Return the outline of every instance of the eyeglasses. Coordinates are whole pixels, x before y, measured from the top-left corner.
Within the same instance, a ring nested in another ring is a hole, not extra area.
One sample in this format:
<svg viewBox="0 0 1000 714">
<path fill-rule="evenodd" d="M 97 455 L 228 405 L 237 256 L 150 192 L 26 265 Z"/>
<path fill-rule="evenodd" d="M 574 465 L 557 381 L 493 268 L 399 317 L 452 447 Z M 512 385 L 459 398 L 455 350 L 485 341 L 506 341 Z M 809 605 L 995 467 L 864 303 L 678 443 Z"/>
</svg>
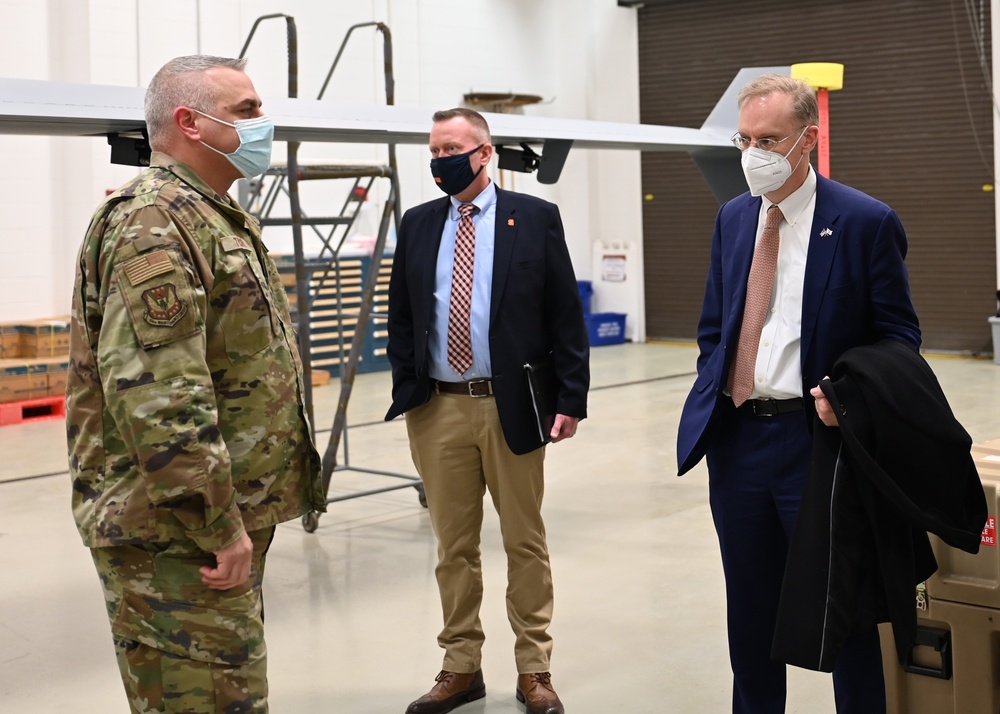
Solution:
<svg viewBox="0 0 1000 714">
<path fill-rule="evenodd" d="M 763 138 L 753 140 L 742 135 L 737 131 L 730 139 L 735 147 L 743 151 L 745 151 L 750 148 L 751 144 L 755 144 L 760 149 L 766 151 L 771 151 L 779 144 L 794 136 L 796 131 L 781 139 Z"/>
</svg>

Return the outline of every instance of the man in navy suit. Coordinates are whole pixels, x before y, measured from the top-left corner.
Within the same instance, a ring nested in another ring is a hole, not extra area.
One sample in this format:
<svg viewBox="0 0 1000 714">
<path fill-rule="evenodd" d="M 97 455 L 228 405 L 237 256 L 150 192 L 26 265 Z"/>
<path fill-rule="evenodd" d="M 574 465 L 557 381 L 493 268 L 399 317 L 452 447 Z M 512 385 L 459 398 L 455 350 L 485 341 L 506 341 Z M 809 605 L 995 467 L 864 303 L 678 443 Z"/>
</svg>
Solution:
<svg viewBox="0 0 1000 714">
<path fill-rule="evenodd" d="M 836 418 L 817 386 L 845 350 L 891 337 L 919 349 L 920 331 L 911 301 L 905 264 L 906 238 L 897 214 L 888 206 L 856 190 L 817 175 L 808 159 L 818 140 L 818 109 L 814 91 L 800 81 L 777 75 L 763 75 L 743 88 L 739 96 L 739 130 L 732 140 L 743 151 L 742 164 L 751 191 L 724 204 L 716 218 L 711 252 L 711 264 L 698 331 L 698 375 L 684 406 L 678 430 L 678 466 L 681 475 L 707 455 L 711 509 L 719 540 L 727 589 L 727 614 L 731 663 L 734 675 L 733 712 L 760 714 L 785 711 L 785 665 L 769 658 L 787 551 L 810 461 L 812 421 L 817 413 L 827 426 L 836 426 Z M 885 711 L 885 694 L 877 629 L 851 640 L 838 660 L 832 676 L 838 713 Z M 760 305 L 763 322 L 756 344 L 745 349 L 748 379 L 734 381 L 736 359 L 756 246 L 762 240 L 770 207 L 780 208 L 776 265 L 769 303 Z"/>
<path fill-rule="evenodd" d="M 589 347 L 582 306 L 557 206 L 539 199 L 496 188 L 486 170 L 493 154 L 488 125 L 479 113 L 465 108 L 436 112 L 429 141 L 433 179 L 448 196 L 407 210 L 400 223 L 389 291 L 388 354 L 393 372 L 393 401 L 385 419 L 405 414 L 412 456 L 424 484 L 431 522 L 438 541 L 437 576 L 445 624 L 437 640 L 446 653 L 434 688 L 408 706 L 406 714 L 439 714 L 486 695 L 480 661 L 484 635 L 479 616 L 483 588 L 479 547 L 484 495 L 488 489 L 499 518 L 508 564 L 507 612 L 515 636 L 516 694 L 529 714 L 561 714 L 564 710 L 550 679 L 552 582 L 541 510 L 545 443 L 571 438 L 585 414 L 589 379 Z M 535 414 L 524 368 L 527 363 L 538 366 L 553 386 L 554 408 L 543 431 Z"/>
</svg>

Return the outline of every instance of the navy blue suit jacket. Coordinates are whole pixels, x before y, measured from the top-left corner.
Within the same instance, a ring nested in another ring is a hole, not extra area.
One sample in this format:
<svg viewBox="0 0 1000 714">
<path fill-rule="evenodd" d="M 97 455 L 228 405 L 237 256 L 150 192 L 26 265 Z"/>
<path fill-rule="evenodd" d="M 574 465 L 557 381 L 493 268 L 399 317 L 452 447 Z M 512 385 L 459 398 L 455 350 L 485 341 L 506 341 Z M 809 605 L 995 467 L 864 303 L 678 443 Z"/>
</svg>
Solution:
<svg viewBox="0 0 1000 714">
<path fill-rule="evenodd" d="M 803 396 L 806 402 L 805 417 L 811 426 L 814 410 L 809 390 L 828 374 L 838 357 L 852 347 L 872 344 L 884 338 L 900 339 L 918 350 L 921 341 L 918 321 L 912 305 L 904 260 L 907 248 L 906 237 L 896 213 L 885 204 L 847 186 L 817 175 L 816 202 L 806 261 L 801 318 L 801 368 Z M 679 476 L 692 468 L 706 454 L 717 418 L 730 400 L 724 393 L 731 362 L 739 336 L 749 274 L 762 200 L 746 193 L 724 204 L 717 215 L 712 242 L 711 263 L 698 331 L 697 378 L 684 405 L 678 429 L 677 456 Z"/>
<path fill-rule="evenodd" d="M 547 201 L 497 188 L 493 277 L 490 311 L 489 339 L 495 398 L 504 436 L 513 453 L 523 454 L 541 446 L 524 371 L 524 363 L 552 359 L 557 384 L 556 413 L 585 419 L 589 378 L 589 343 L 576 280 L 566 243 L 558 207 Z M 387 421 L 428 401 L 432 393 L 429 369 L 428 335 L 433 317 L 436 262 L 450 198 L 444 197 L 407 210 L 400 223 L 389 291 L 388 352 L 393 378 L 392 404 L 385 417 Z"/>
</svg>

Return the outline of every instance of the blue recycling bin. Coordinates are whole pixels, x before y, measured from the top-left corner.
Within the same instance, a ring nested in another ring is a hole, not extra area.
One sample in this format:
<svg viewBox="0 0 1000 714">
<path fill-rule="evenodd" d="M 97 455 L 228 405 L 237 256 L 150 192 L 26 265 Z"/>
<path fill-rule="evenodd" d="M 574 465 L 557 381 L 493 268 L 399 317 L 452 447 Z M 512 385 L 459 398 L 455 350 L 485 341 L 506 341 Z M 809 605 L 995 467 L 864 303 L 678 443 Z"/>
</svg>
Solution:
<svg viewBox="0 0 1000 714">
<path fill-rule="evenodd" d="M 622 344 L 625 340 L 625 330 L 626 314 L 606 312 L 608 313 L 593 313 L 585 316 L 587 327 L 589 342 L 592 347 L 616 344 Z"/>
<path fill-rule="evenodd" d="M 577 281 L 580 296 L 583 307 L 583 311 L 585 315 L 591 314 L 591 301 L 593 294 L 592 281 Z"/>
</svg>

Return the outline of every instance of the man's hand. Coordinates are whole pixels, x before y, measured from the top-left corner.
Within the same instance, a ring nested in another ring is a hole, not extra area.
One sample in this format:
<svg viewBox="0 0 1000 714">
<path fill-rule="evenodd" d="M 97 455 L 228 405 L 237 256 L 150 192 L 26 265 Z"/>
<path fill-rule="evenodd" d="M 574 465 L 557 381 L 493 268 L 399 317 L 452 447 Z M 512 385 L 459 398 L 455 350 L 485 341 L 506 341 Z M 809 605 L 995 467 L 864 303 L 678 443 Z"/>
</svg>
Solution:
<svg viewBox="0 0 1000 714">
<path fill-rule="evenodd" d="M 210 589 L 223 590 L 232 588 L 244 583 L 249 579 L 253 552 L 253 544 L 247 533 L 243 532 L 238 540 L 215 553 L 216 561 L 216 568 L 201 567 L 202 580 Z"/>
<path fill-rule="evenodd" d="M 550 434 L 551 442 L 556 443 L 565 439 L 572 438 L 576 432 L 579 419 L 577 418 L 559 414 L 555 418 Z"/>
<path fill-rule="evenodd" d="M 817 413 L 823 424 L 829 427 L 839 427 L 839 421 L 837 416 L 829 401 L 823 393 L 821 388 L 818 385 L 810 390 L 810 394 L 815 398 L 815 404 Z M 828 377 L 823 378 L 828 380 Z"/>
</svg>

